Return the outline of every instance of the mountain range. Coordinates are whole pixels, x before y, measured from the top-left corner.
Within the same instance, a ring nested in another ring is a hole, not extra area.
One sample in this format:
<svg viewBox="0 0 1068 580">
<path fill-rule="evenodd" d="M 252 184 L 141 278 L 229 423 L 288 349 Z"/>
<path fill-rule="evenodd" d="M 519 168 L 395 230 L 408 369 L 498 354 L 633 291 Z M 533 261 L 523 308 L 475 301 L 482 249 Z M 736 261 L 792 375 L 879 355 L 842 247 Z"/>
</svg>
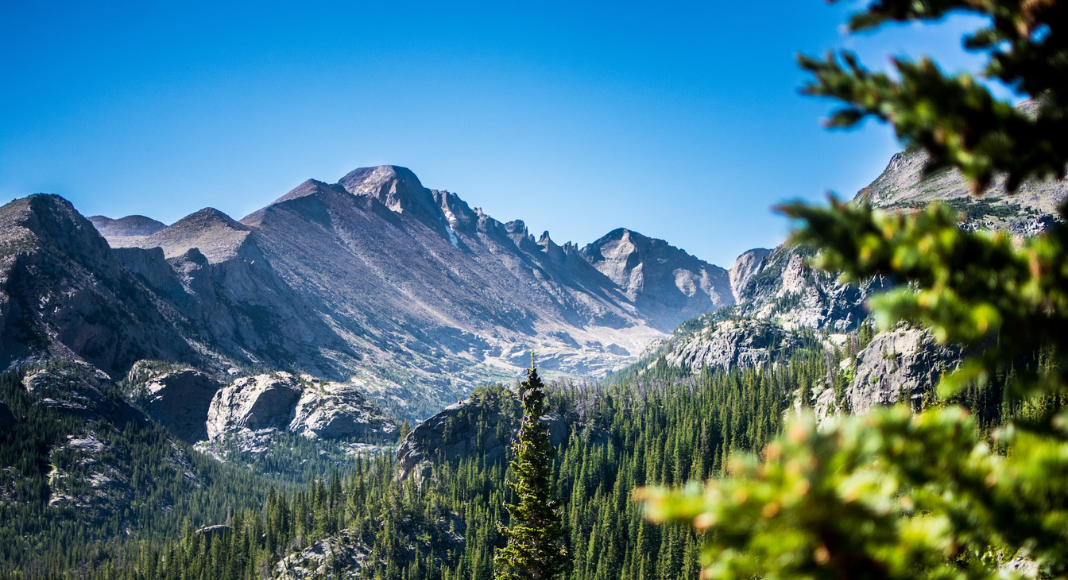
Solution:
<svg viewBox="0 0 1068 580">
<path fill-rule="evenodd" d="M 332 184 L 310 179 L 265 207 L 237 221 L 209 207 L 168 225 L 143 216 L 85 218 L 59 196 L 34 195 L 0 207 L 0 327 L 4 334 L 0 365 L 7 366 L 45 354 L 80 358 L 118 378 L 143 358 L 187 364 L 220 377 L 286 370 L 349 383 L 403 416 L 425 417 L 484 381 L 509 381 L 529 364 L 532 350 L 544 372 L 598 378 L 631 364 L 651 342 L 665 337 L 685 320 L 735 303 L 731 273 L 661 241 L 621 227 L 582 248 L 572 243 L 556 244 L 546 232 L 535 238 L 522 221 L 500 222 L 448 191 L 425 188 L 411 170 L 393 165 L 356 169 Z"/>
</svg>

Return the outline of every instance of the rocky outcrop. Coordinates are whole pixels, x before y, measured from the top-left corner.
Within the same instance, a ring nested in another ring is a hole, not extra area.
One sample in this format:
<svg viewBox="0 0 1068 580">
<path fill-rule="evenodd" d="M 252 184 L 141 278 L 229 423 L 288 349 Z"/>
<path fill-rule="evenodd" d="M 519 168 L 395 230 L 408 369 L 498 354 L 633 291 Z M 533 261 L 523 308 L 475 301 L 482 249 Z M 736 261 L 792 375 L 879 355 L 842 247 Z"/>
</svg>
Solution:
<svg viewBox="0 0 1068 580">
<path fill-rule="evenodd" d="M 355 580 L 363 577 L 363 569 L 371 550 L 349 530 L 344 530 L 337 535 L 317 542 L 299 552 L 287 556 L 279 561 L 275 566 L 273 577 L 279 580 L 298 580 L 326 578 L 339 578 Z M 341 571 L 339 576 L 335 571 Z"/>
<path fill-rule="evenodd" d="M 37 404 L 59 414 L 87 421 L 107 423 L 122 429 L 131 423 L 139 427 L 148 423 L 144 414 L 115 393 L 110 376 L 88 364 L 66 361 L 46 365 L 41 368 L 28 371 L 23 378 L 23 386 L 37 398 Z"/>
<path fill-rule="evenodd" d="M 685 337 L 666 352 L 665 357 L 668 364 L 698 372 L 703 368 L 729 370 L 734 367 L 743 369 L 759 367 L 771 362 L 777 354 L 794 346 L 790 334 L 777 325 L 766 321 L 742 319 L 730 319 L 713 324 Z"/>
<path fill-rule="evenodd" d="M 867 347 L 857 355 L 853 370 L 853 379 L 846 393 L 846 401 L 849 411 L 861 415 L 876 405 L 890 405 L 905 401 L 917 408 L 939 381 L 943 373 L 956 367 L 962 357 L 959 349 L 936 344 L 929 331 L 910 328 L 901 328 L 878 333 Z"/>
<path fill-rule="evenodd" d="M 463 458 L 480 457 L 488 464 L 506 461 L 510 443 L 520 424 L 522 413 L 518 399 L 507 389 L 499 388 L 483 392 L 476 392 L 476 396 L 463 402 L 451 405 L 414 428 L 399 445 L 397 453 L 399 477 L 406 478 L 414 472 L 423 476 L 432 462 L 452 462 Z M 555 446 L 565 442 L 569 432 L 568 422 L 558 415 L 549 414 L 542 421 L 549 426 L 551 443 Z M 493 427 L 479 430 L 479 424 Z"/>
<path fill-rule="evenodd" d="M 368 401 L 354 386 L 309 379 L 294 411 L 294 416 L 289 425 L 289 430 L 309 437 L 324 439 L 353 438 L 362 440 L 383 439 L 394 440 L 398 431 L 396 424 L 375 405 Z"/>
<path fill-rule="evenodd" d="M 868 279 L 858 284 L 844 284 L 839 281 L 837 275 L 817 270 L 808 265 L 807 261 L 814 253 L 809 249 L 781 245 L 764 258 L 759 272 L 742 288 L 736 314 L 762 320 L 772 321 L 788 330 L 804 329 L 825 330 L 836 333 L 853 331 L 868 315 L 864 303 L 870 295 L 890 288 L 889 282 L 881 278 Z"/>
<path fill-rule="evenodd" d="M 212 401 L 221 384 L 210 376 L 192 369 L 182 369 L 159 375 L 143 383 L 138 390 L 143 407 L 151 417 L 164 426 L 178 438 L 191 443 L 208 439 L 206 423 Z"/>
<path fill-rule="evenodd" d="M 207 412 L 206 433 L 213 443 L 233 442 L 243 451 L 258 453 L 267 449 L 274 435 L 286 431 L 312 438 L 329 439 L 353 439 L 376 442 L 395 439 L 397 431 L 395 422 L 369 401 L 352 385 L 324 382 L 309 375 L 299 376 L 284 372 L 239 378 L 216 392 Z"/>
<path fill-rule="evenodd" d="M 271 429 L 277 430 L 286 428 L 293 419 L 293 413 L 302 391 L 298 378 L 289 373 L 282 372 L 239 378 L 216 393 L 208 409 L 206 430 L 209 437 L 214 440 L 240 430 L 257 431 Z"/>
<path fill-rule="evenodd" d="M 351 529 L 344 530 L 280 560 L 273 569 L 273 578 L 280 580 L 296 580 L 328 578 L 344 578 L 348 579 L 369 578 L 372 567 L 381 567 L 389 563 L 396 564 L 402 569 L 418 556 L 422 565 L 439 566 L 445 564 L 454 565 L 457 558 L 462 554 L 465 538 L 460 534 L 465 531 L 464 521 L 455 515 L 449 515 L 434 521 L 403 519 L 393 532 L 401 536 L 398 550 L 388 555 L 378 554 L 378 560 L 367 546 L 367 542 Z"/>
<path fill-rule="evenodd" d="M 47 479 L 48 509 L 73 509 L 68 514 L 89 529 L 103 520 L 125 522 L 123 526 L 134 526 L 148 512 L 157 513 L 172 507 L 168 498 L 151 505 L 136 503 L 152 495 L 148 488 L 156 487 L 156 482 L 142 481 L 135 486 L 135 472 L 144 472 L 145 466 L 136 464 L 146 451 L 142 445 L 149 441 L 161 443 L 152 452 L 159 464 L 152 466 L 152 472 L 164 474 L 169 482 L 177 478 L 194 488 L 203 484 L 192 468 L 190 457 L 179 447 L 152 431 L 157 429 L 140 410 L 127 403 L 107 375 L 87 364 L 60 360 L 23 367 L 22 384 L 36 422 L 48 421 L 53 428 L 44 431 L 20 432 L 21 424 L 11 426 L 15 437 L 23 437 L 36 443 L 23 451 L 25 465 L 14 470 L 0 470 L 0 498 L 25 497 L 25 483 L 11 478 L 39 475 Z M 139 439 L 141 433 L 149 433 L 150 437 Z"/>
<path fill-rule="evenodd" d="M 730 286 L 736 302 L 741 301 L 742 291 L 747 285 L 751 279 L 762 271 L 764 264 L 764 260 L 773 250 L 761 248 L 757 248 L 746 251 L 737 258 L 729 271 Z"/>
</svg>

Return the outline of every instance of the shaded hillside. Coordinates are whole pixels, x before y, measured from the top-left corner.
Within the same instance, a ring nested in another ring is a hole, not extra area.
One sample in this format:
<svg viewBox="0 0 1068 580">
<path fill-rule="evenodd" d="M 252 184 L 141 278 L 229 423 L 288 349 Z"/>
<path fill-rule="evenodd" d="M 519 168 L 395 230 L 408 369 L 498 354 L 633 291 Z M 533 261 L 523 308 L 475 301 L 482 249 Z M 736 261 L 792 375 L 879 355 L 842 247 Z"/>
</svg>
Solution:
<svg viewBox="0 0 1068 580">
<path fill-rule="evenodd" d="M 81 358 L 111 374 L 122 374 L 139 359 L 150 358 L 203 363 L 205 358 L 183 336 L 179 329 L 182 323 L 180 314 L 148 291 L 143 281 L 121 266 L 115 252 L 93 226 L 62 198 L 50 195 L 35 195 L 0 206 L 0 369 L 18 360 L 55 356 Z"/>
</svg>

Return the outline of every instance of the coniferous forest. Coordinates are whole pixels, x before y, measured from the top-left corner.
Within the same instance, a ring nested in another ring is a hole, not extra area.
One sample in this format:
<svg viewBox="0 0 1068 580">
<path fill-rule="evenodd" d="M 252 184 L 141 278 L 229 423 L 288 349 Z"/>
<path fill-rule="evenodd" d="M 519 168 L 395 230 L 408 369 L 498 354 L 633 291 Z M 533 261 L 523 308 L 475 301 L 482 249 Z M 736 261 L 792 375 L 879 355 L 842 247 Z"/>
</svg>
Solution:
<svg viewBox="0 0 1068 580">
<path fill-rule="evenodd" d="M 125 426 L 108 444 L 128 454 L 138 480 L 130 509 L 120 513 L 47 510 L 47 439 L 85 427 L 76 421 L 42 415 L 41 406 L 32 406 L 16 372 L 2 377 L 3 399 L 14 409 L 28 412 L 31 420 L 2 440 L 0 454 L 25 477 L 22 502 L 5 502 L 0 526 L 5 576 L 164 579 L 258 578 L 276 575 L 282 558 L 322 542 L 329 556 L 326 566 L 338 574 L 358 568 L 360 578 L 417 579 L 492 579 L 494 550 L 505 543 L 497 524 L 509 521 L 503 505 L 513 499 L 506 485 L 506 462 L 486 463 L 478 453 L 457 459 L 436 458 L 432 470 L 401 479 L 393 454 L 362 455 L 322 463 L 307 483 L 296 483 L 266 463 L 219 463 L 186 447 L 180 468 L 167 433 L 153 424 Z M 786 418 L 806 404 L 814 387 L 839 386 L 846 381 L 840 360 L 863 347 L 871 332 L 861 331 L 848 348 L 832 356 L 819 347 L 798 349 L 767 367 L 731 372 L 705 370 L 695 375 L 659 361 L 647 370 L 600 385 L 550 384 L 550 412 L 567 419 L 568 432 L 553 465 L 553 484 L 562 502 L 571 570 L 568 579 L 658 578 L 696 578 L 699 571 L 697 534 L 683 527 L 650 525 L 632 494 L 639 486 L 684 484 L 724 473 L 733 453 L 760 449 L 779 433 Z M 518 421 L 514 386 L 493 385 L 477 388 L 455 428 L 477 433 L 497 431 L 501 440 L 511 438 Z M 967 394 L 977 407 L 995 397 L 992 426 L 1002 412 L 999 391 Z M 303 449 L 287 441 L 292 464 L 321 455 L 313 445 Z"/>
<path fill-rule="evenodd" d="M 151 424 L 116 430 L 111 446 L 127 450 L 138 483 L 130 512 L 86 515 L 79 510 L 56 512 L 47 508 L 47 439 L 78 430 L 78 421 L 41 415 L 40 406 L 31 406 L 15 372 L 3 375 L 4 399 L 15 411 L 29 411 L 31 419 L 2 440 L 3 459 L 25 477 L 24 502 L 4 502 L 1 532 L 7 574 L 20 569 L 32 576 L 58 574 L 140 578 L 255 577 L 273 568 L 281 556 L 348 529 L 371 549 L 367 578 L 491 578 L 493 549 L 502 543 L 495 523 L 507 520 L 503 463 L 485 465 L 477 455 L 439 464 L 424 481 L 398 480 L 392 455 L 356 458 L 302 486 L 232 463 L 220 464 L 187 448 L 190 464 L 178 470 L 171 464 L 172 444 L 161 428 Z M 621 381 L 606 387 L 552 384 L 550 410 L 575 419 L 555 461 L 554 480 L 565 506 L 575 578 L 650 577 L 674 578 L 695 571 L 694 537 L 688 531 L 651 528 L 629 495 L 636 486 L 655 483 L 676 484 L 719 473 L 732 450 L 758 448 L 777 433 L 798 385 L 824 381 L 829 364 L 821 354 L 797 357 L 775 369 L 689 376 L 662 365 L 639 380 Z M 514 413 L 512 388 L 498 385 L 478 388 L 472 398 L 481 416 Z M 501 429 L 473 416 L 464 427 L 477 431 Z M 196 530 L 228 521 L 231 527 L 207 534 Z M 123 539 L 127 528 L 138 530 L 129 540 Z"/>
</svg>

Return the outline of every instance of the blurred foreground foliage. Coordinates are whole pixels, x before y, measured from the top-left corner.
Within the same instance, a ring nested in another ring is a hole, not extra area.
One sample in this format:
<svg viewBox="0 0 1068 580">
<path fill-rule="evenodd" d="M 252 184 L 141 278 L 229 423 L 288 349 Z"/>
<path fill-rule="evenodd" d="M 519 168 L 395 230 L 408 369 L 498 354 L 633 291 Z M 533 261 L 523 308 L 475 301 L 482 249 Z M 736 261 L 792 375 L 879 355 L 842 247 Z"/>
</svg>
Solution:
<svg viewBox="0 0 1068 580">
<path fill-rule="evenodd" d="M 653 522 L 684 522 L 703 534 L 702 575 L 712 578 L 841 579 L 1068 577 L 1068 411 L 1064 407 L 1068 345 L 1068 209 L 1061 207 L 1060 222 L 1042 235 L 1021 242 L 1001 233 L 961 231 L 957 214 L 939 203 L 912 214 L 897 214 L 833 200 L 826 209 L 793 202 L 780 210 L 802 223 L 792 241 L 818 249 L 817 265 L 853 281 L 880 274 L 900 282 L 897 289 L 872 299 L 869 304 L 881 329 L 903 322 L 930 329 L 939 342 L 963 345 L 971 355 L 938 385 L 939 402 L 916 414 L 903 407 L 877 410 L 864 417 L 841 417 L 818 428 L 811 415 L 796 419 L 760 454 L 733 458 L 724 477 L 680 489 L 646 488 L 638 491 Z M 986 87 L 969 75 L 943 76 L 931 61 L 895 60 L 898 78 L 867 72 L 849 52 L 823 61 L 802 57 L 800 63 L 817 77 L 804 92 L 838 98 L 847 104 L 830 119 L 831 126 L 851 126 L 869 115 L 891 123 L 907 146 L 922 146 L 929 155 L 928 170 L 951 166 L 961 171 L 979 194 L 1002 172 L 1009 194 L 1024 180 L 1064 176 L 1068 150 L 1068 5 L 1054 0 L 1016 1 L 1004 0 L 876 0 L 849 22 L 854 32 L 892 21 L 937 21 L 953 11 L 985 16 L 991 25 L 964 38 L 966 48 L 986 52 L 989 59 L 983 74 L 1035 99 L 1025 108 L 995 100 Z M 1017 376 L 1003 395 L 1020 411 L 995 430 L 983 430 L 965 409 L 952 404 L 956 395 L 1009 371 Z"/>
</svg>

